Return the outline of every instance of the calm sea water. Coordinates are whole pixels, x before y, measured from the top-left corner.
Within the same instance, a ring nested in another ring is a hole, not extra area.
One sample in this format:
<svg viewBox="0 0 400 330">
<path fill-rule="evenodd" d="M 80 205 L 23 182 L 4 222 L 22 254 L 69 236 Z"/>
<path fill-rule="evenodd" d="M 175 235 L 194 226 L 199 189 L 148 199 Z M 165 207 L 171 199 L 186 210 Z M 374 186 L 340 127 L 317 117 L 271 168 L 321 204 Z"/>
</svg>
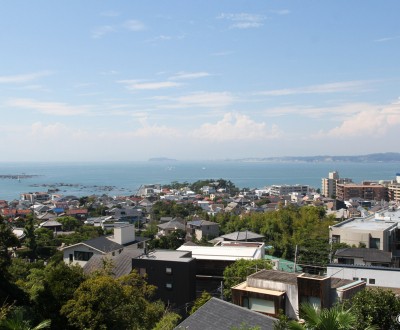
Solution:
<svg viewBox="0 0 400 330">
<path fill-rule="evenodd" d="M 174 181 L 191 183 L 201 179 L 217 179 L 221 178 L 230 180 L 237 186 L 241 188 L 261 188 L 274 184 L 307 184 L 316 188 L 321 188 L 321 178 L 327 176 L 330 171 L 339 171 L 340 177 L 352 178 L 356 183 L 365 180 L 389 180 L 394 179 L 396 173 L 400 172 L 400 163 L 352 163 L 348 162 L 322 163 L 278 163 L 244 162 L 178 162 L 127 162 L 105 163 L 0 163 L 0 175 L 38 175 L 32 178 L 12 179 L 0 179 L 0 199 L 10 200 L 19 199 L 19 193 L 39 191 L 46 191 L 52 185 L 56 185 L 60 190 L 61 194 L 83 196 L 92 194 L 127 195 L 135 193 L 141 185 L 155 183 L 166 184 Z"/>
</svg>

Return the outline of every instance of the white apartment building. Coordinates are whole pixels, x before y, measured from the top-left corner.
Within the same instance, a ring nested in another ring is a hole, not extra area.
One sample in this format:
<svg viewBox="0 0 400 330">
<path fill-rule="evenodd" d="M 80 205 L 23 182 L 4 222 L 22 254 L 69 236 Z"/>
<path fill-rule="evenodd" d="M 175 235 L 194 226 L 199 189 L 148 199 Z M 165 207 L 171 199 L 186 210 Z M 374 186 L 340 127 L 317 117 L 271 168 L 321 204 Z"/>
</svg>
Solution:
<svg viewBox="0 0 400 330">
<path fill-rule="evenodd" d="M 294 185 L 272 185 L 270 188 L 270 194 L 274 196 L 279 196 L 288 195 L 295 192 L 304 195 L 308 194 L 309 190 L 309 186 L 307 185 L 301 185 L 298 184 Z"/>
</svg>

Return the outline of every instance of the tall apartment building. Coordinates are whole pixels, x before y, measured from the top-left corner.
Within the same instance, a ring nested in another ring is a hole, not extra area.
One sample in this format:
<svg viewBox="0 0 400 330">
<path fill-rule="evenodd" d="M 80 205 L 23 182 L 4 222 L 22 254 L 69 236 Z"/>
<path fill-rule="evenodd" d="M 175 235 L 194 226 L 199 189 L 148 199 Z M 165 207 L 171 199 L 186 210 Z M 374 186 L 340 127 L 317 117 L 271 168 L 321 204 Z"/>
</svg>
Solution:
<svg viewBox="0 0 400 330">
<path fill-rule="evenodd" d="M 350 183 L 352 183 L 352 179 L 346 178 L 342 178 L 342 180 L 339 176 L 339 173 L 336 171 L 334 171 L 329 173 L 327 178 L 322 178 L 322 194 L 326 197 L 337 196 L 336 189 L 337 184 Z"/>
<path fill-rule="evenodd" d="M 270 189 L 270 194 L 274 196 L 279 196 L 288 195 L 291 193 L 296 192 L 300 194 L 305 195 L 309 192 L 309 186 L 307 185 L 300 185 L 296 184 L 298 185 L 272 185 Z"/>
<path fill-rule="evenodd" d="M 373 200 L 377 201 L 388 200 L 388 188 L 380 184 L 366 184 L 345 183 L 341 184 L 336 184 L 336 198 L 341 201 L 349 200 L 352 198 L 361 198 L 367 200 Z"/>
<path fill-rule="evenodd" d="M 400 202 L 400 173 L 397 173 L 395 182 L 392 183 L 388 185 L 388 194 L 389 200 L 397 202 Z"/>
</svg>

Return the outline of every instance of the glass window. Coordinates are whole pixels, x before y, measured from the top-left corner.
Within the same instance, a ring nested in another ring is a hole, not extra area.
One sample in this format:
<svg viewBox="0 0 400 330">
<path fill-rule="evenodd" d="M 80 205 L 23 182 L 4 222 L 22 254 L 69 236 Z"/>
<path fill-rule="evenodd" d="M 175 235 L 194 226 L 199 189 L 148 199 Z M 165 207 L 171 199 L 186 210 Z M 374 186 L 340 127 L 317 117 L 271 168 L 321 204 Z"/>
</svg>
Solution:
<svg viewBox="0 0 400 330">
<path fill-rule="evenodd" d="M 172 287 L 172 283 L 166 283 L 165 285 L 166 289 L 167 289 L 171 290 L 173 286 Z"/>
<path fill-rule="evenodd" d="M 369 284 L 375 284 L 375 279 L 369 279 Z"/>
<path fill-rule="evenodd" d="M 380 249 L 380 238 L 370 238 L 370 248 L 373 248 Z"/>
<path fill-rule="evenodd" d="M 93 253 L 94 252 L 78 251 L 74 251 L 74 260 L 79 261 L 87 261 L 92 257 Z"/>
<path fill-rule="evenodd" d="M 166 269 L 166 274 L 172 274 L 172 268 L 168 267 Z"/>
</svg>

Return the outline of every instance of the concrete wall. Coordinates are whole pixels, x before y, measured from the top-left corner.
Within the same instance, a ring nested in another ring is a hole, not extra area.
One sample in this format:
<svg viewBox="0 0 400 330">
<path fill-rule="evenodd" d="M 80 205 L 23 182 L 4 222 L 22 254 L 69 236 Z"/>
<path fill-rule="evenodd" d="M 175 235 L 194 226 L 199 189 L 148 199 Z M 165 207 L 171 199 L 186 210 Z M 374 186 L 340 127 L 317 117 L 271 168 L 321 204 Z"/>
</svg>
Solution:
<svg viewBox="0 0 400 330">
<path fill-rule="evenodd" d="M 378 286 L 396 288 L 400 288 L 400 268 L 370 267 L 355 267 L 339 265 L 337 266 L 328 265 L 327 270 L 327 276 L 333 276 L 339 278 L 353 280 L 354 277 L 359 279 L 366 278 L 368 286 Z M 371 278 L 375 280 L 375 284 L 370 283 Z"/>
</svg>

